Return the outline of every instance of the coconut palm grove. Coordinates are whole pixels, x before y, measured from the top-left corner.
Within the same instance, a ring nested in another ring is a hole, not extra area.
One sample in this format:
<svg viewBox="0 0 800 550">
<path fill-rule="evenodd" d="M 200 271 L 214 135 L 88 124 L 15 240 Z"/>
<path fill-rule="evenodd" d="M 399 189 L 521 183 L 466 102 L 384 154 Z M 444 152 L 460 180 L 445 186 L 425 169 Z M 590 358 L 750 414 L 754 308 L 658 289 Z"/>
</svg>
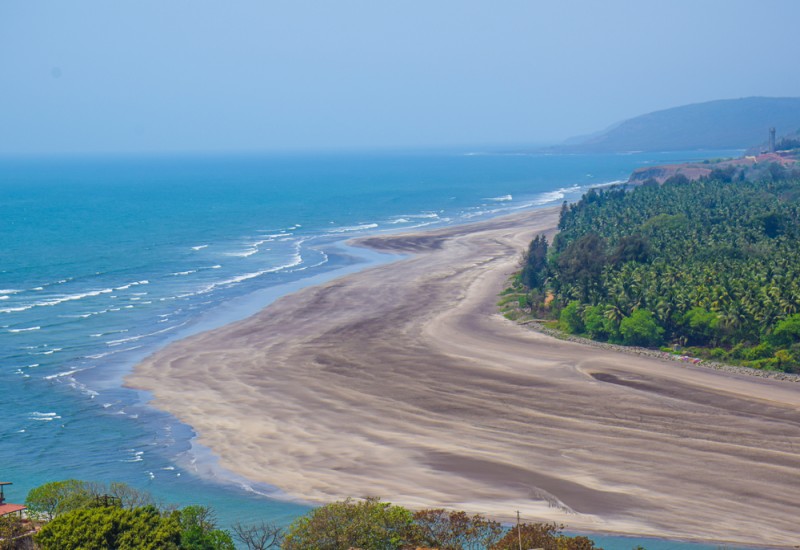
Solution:
<svg viewBox="0 0 800 550">
<path fill-rule="evenodd" d="M 524 293 L 519 302 L 535 316 L 557 320 L 560 330 L 612 343 L 650 347 L 671 346 L 702 357 L 755 368 L 800 373 L 800 180 L 796 171 L 775 170 L 756 182 L 718 174 L 691 182 L 679 174 L 660 184 L 651 180 L 630 190 L 619 187 L 590 191 L 579 202 L 562 207 L 559 230 L 551 246 L 544 236 L 537 236 L 531 243 L 517 282 Z"/>
</svg>

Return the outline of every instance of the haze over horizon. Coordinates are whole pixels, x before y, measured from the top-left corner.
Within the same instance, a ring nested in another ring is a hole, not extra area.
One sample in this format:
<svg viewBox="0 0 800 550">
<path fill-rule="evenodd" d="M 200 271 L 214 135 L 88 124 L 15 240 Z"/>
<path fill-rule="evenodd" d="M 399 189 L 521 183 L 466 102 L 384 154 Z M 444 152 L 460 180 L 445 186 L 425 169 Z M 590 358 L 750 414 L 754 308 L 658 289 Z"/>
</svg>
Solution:
<svg viewBox="0 0 800 550">
<path fill-rule="evenodd" d="M 0 154 L 287 151 L 477 146 L 496 147 L 546 144 L 593 132 L 637 115 L 690 103 L 751 96 L 800 97 L 800 75 L 785 58 L 794 50 L 800 4 L 791 0 L 769 0 L 755 5 L 742 1 L 656 3 L 615 0 L 611 2 L 436 2 L 373 3 L 364 1 L 267 3 L 251 0 L 222 4 L 202 0 L 165 3 L 147 0 L 133 4 L 112 4 L 95 0 L 28 2 L 11 0 L 0 7 Z"/>
</svg>

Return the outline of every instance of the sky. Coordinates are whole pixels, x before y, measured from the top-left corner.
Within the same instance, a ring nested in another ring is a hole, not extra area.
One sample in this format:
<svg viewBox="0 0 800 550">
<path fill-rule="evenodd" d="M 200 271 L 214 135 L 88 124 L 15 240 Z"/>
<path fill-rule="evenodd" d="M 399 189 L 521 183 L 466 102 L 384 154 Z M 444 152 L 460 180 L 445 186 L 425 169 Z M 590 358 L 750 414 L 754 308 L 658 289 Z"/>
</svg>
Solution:
<svg viewBox="0 0 800 550">
<path fill-rule="evenodd" d="M 129 0 L 1 0 L 0 5 L 0 155 L 111 153 L 229 152 L 470 147 L 519 147 L 555 143 L 572 136 L 595 132 L 632 116 L 689 103 L 751 96 L 800 97 L 800 75 L 796 63 L 800 0 L 632 0 L 485 0 L 335 0 Z"/>
</svg>

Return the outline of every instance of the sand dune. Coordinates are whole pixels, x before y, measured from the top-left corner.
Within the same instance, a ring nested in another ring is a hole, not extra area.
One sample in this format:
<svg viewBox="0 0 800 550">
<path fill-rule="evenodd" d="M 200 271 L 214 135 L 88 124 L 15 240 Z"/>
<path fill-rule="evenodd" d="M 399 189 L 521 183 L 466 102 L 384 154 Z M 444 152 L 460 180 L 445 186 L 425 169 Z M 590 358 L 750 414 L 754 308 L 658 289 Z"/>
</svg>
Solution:
<svg viewBox="0 0 800 550">
<path fill-rule="evenodd" d="M 360 244 L 391 251 L 415 253 L 409 258 L 349 276 L 284 297 L 249 319 L 175 343 L 139 364 L 126 383 L 154 392 L 154 404 L 196 428 L 200 441 L 218 454 L 222 466 L 253 480 L 271 484 L 296 497 L 316 502 L 371 494 L 411 506 L 449 506 L 506 517 L 519 509 L 526 518 L 561 521 L 576 529 L 775 545 L 799 544 L 797 519 L 800 505 L 800 384 L 725 373 L 560 341 L 516 325 L 496 314 L 495 302 L 522 249 L 536 232 L 551 230 L 558 216 L 552 209 L 415 235 L 370 238 Z"/>
</svg>

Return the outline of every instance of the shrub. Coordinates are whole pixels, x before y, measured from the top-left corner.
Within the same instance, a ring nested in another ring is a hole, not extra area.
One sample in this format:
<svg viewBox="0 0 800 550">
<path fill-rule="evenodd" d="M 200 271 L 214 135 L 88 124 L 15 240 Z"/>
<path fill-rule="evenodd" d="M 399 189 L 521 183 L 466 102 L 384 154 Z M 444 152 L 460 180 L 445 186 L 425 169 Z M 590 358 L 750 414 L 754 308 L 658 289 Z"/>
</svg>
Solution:
<svg viewBox="0 0 800 550">
<path fill-rule="evenodd" d="M 651 312 L 645 309 L 638 309 L 632 313 L 632 315 L 622 320 L 620 324 L 620 333 L 623 339 L 623 343 L 627 345 L 652 346 L 657 346 L 662 342 L 664 332 L 663 328 L 659 326 Z"/>
<path fill-rule="evenodd" d="M 587 334 L 594 339 L 605 339 L 608 335 L 606 323 L 607 320 L 604 314 L 603 307 L 599 305 L 584 308 L 583 317 L 584 327 Z"/>
<path fill-rule="evenodd" d="M 420 510 L 414 514 L 414 521 L 418 529 L 418 536 L 423 544 L 443 550 L 481 550 L 489 547 L 500 539 L 504 530 L 498 522 L 489 520 L 480 515 L 470 516 L 462 511 L 449 511 L 442 509 Z"/>
<path fill-rule="evenodd" d="M 778 322 L 768 339 L 769 342 L 777 346 L 788 346 L 800 340 L 800 314 L 794 314 Z"/>
<path fill-rule="evenodd" d="M 31 490 L 28 494 L 25 503 L 31 516 L 37 518 L 49 520 L 60 514 L 87 507 L 91 505 L 95 497 L 88 482 L 72 479 L 65 480 L 46 483 Z"/>
<path fill-rule="evenodd" d="M 415 538 L 412 512 L 402 507 L 392 505 L 375 498 L 370 498 L 359 502 L 349 499 L 322 506 L 295 520 L 290 526 L 283 546 L 284 550 L 346 550 L 353 547 L 365 550 L 384 550 L 399 549 L 412 542 Z"/>
<path fill-rule="evenodd" d="M 741 355 L 743 359 L 750 361 L 754 361 L 762 359 L 767 359 L 772 357 L 774 353 L 774 348 L 768 343 L 764 342 L 756 346 L 743 349 Z"/>
<path fill-rule="evenodd" d="M 602 550 L 594 545 L 593 541 L 583 536 L 572 537 L 566 536 L 561 533 L 563 526 L 550 523 L 536 523 L 530 524 L 524 523 L 510 529 L 500 541 L 490 547 L 491 550 L 518 550 L 521 539 L 522 548 L 526 549 L 533 548 L 540 548 L 546 550 Z"/>
<path fill-rule="evenodd" d="M 704 345 L 716 338 L 719 321 L 717 315 L 701 307 L 694 307 L 683 316 L 683 323 L 686 328 L 686 335 L 690 343 Z"/>
<path fill-rule="evenodd" d="M 69 548 L 101 549 L 110 548 L 117 550 L 178 550 L 181 539 L 180 525 L 175 515 L 164 517 L 152 505 L 131 510 L 111 506 L 76 510 L 61 514 L 45 525 L 35 537 L 36 542 L 42 550 L 61 550 Z"/>
<path fill-rule="evenodd" d="M 580 303 L 577 301 L 571 301 L 561 312 L 559 319 L 559 328 L 564 331 L 573 334 L 578 334 L 583 333 L 584 329 L 583 320 L 580 313 Z"/>
</svg>

